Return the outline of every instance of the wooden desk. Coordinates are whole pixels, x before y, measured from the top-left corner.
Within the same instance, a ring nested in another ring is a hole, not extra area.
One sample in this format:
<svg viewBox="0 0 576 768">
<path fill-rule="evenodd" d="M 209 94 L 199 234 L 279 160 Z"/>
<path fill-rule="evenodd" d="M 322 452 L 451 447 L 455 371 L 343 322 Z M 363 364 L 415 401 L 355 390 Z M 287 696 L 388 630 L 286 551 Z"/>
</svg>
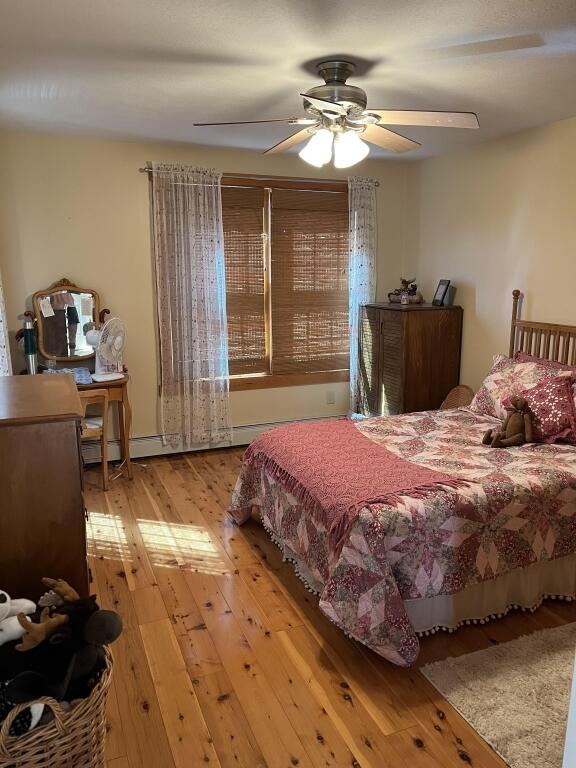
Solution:
<svg viewBox="0 0 576 768">
<path fill-rule="evenodd" d="M 131 409 L 128 394 L 128 388 L 129 376 L 125 375 L 120 379 L 104 382 L 94 382 L 91 384 L 77 384 L 78 390 L 82 391 L 105 388 L 108 392 L 109 402 L 117 402 L 119 427 L 120 431 L 120 449 L 122 462 L 125 463 L 127 475 L 130 480 L 133 477 L 130 457 L 130 447 L 129 443 L 131 428 Z"/>
<path fill-rule="evenodd" d="M 85 518 L 82 494 L 82 467 L 78 433 L 83 412 L 72 375 L 57 376 L 22 376 L 0 377 L 0 586 L 13 596 L 36 600 L 45 590 L 40 580 L 43 576 L 66 579 L 82 596 L 87 596 L 89 591 L 86 552 Z"/>
</svg>

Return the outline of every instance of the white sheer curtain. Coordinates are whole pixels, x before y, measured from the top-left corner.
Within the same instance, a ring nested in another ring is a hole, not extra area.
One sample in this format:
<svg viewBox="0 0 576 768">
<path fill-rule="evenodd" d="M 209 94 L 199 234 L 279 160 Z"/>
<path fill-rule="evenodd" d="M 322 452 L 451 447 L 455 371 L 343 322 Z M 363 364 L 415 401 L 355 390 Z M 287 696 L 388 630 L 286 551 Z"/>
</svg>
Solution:
<svg viewBox="0 0 576 768">
<path fill-rule="evenodd" d="M 229 406 L 228 353 L 225 296 L 225 274 L 223 242 L 221 192 L 221 174 L 213 170 L 176 165 L 153 163 L 152 180 L 152 195 L 155 259 L 160 345 L 161 385 L 161 421 L 164 440 L 174 448 L 188 449 L 196 445 L 223 442 L 232 438 Z"/>
<path fill-rule="evenodd" d="M 376 279 L 376 260 L 377 238 L 376 209 L 376 181 L 367 178 L 351 177 L 348 179 L 349 199 L 349 317 L 350 339 L 350 410 L 355 413 L 358 409 L 359 393 L 359 322 L 361 305 L 375 301 Z"/>
<path fill-rule="evenodd" d="M 4 376 L 11 375 L 12 371 L 8 337 L 8 332 L 5 309 L 1 273 L 0 276 L 0 375 Z"/>
</svg>

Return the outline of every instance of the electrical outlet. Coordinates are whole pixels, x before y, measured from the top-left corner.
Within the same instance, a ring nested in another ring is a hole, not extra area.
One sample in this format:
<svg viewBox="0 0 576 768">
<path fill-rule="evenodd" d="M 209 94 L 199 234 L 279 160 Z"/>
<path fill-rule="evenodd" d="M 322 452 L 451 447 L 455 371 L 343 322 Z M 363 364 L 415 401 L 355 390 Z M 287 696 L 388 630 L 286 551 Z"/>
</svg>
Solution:
<svg viewBox="0 0 576 768">
<path fill-rule="evenodd" d="M 335 404 L 335 392 L 332 390 L 328 390 L 326 393 L 326 404 L 331 405 Z"/>
</svg>

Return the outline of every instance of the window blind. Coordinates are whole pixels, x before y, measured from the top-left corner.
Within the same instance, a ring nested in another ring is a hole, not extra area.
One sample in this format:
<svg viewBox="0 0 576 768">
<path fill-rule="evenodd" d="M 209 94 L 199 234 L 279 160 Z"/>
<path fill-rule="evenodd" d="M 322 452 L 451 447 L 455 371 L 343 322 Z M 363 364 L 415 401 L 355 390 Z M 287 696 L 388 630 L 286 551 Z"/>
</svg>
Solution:
<svg viewBox="0 0 576 768">
<path fill-rule="evenodd" d="M 348 369 L 349 363 L 348 286 L 348 197 L 346 192 L 336 192 L 271 188 L 271 307 L 272 373 L 277 374 L 322 372 Z"/>
<path fill-rule="evenodd" d="M 265 285 L 263 236 L 264 210 L 264 188 L 222 186 L 222 198 L 226 283 L 226 296 L 229 354 L 229 371 L 231 375 L 240 375 L 270 372 L 266 352 Z"/>
</svg>

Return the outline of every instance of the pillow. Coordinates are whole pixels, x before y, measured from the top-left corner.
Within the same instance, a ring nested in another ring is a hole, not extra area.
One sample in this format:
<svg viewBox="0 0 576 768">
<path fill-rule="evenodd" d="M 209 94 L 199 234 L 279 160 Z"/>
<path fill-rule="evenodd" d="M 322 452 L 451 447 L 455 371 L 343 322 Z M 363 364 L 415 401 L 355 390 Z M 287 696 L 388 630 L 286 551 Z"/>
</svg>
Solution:
<svg viewBox="0 0 576 768">
<path fill-rule="evenodd" d="M 576 366 L 572 366 L 570 365 L 533 356 L 525 352 L 517 351 L 514 356 L 514 360 L 520 363 L 536 363 L 540 366 L 547 368 L 549 372 L 549 375 L 571 375 L 576 376 Z M 574 404 L 576 409 L 576 378 L 573 383 L 573 390 Z"/>
<path fill-rule="evenodd" d="M 502 401 L 514 395 L 521 395 L 523 390 L 534 387 L 542 380 L 550 377 L 553 371 L 567 378 L 576 373 L 576 369 L 572 369 L 568 366 L 560 369 L 556 366 L 562 365 L 529 356 L 530 360 L 514 359 L 499 355 L 494 358 L 494 362 L 491 370 L 479 389 L 470 406 L 471 410 L 482 414 L 496 417 L 503 420 L 507 415 Z"/>
<path fill-rule="evenodd" d="M 569 442 L 576 443 L 576 412 L 572 390 L 575 379 L 571 376 L 557 376 L 543 379 L 535 386 L 520 392 L 520 396 L 526 399 L 532 416 L 533 432 L 533 438 L 535 442 L 553 443 L 560 439 L 565 439 Z M 510 407 L 510 396 L 503 401 L 503 406 Z"/>
<path fill-rule="evenodd" d="M 517 351 L 514 356 L 514 360 L 519 363 L 536 363 L 539 365 L 547 367 L 552 370 L 560 370 L 573 372 L 576 375 L 576 366 L 572 366 L 567 364 L 562 363 L 537 357 L 521 351 Z"/>
<path fill-rule="evenodd" d="M 470 405 L 470 409 L 478 413 L 495 416 L 497 404 L 502 398 L 493 395 L 500 386 L 500 382 L 506 378 L 506 371 L 515 363 L 512 359 L 502 355 L 494 355 L 492 368 L 475 395 Z"/>
</svg>

